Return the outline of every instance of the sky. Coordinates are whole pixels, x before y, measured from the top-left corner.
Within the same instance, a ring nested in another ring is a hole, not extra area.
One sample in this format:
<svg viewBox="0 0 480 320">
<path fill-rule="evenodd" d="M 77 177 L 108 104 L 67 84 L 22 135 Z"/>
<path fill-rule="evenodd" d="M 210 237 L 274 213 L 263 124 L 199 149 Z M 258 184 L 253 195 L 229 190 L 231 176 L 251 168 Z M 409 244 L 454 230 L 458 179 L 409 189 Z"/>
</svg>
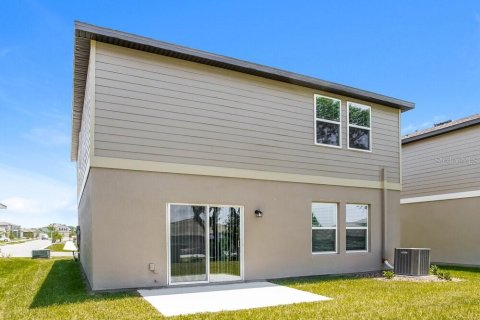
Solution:
<svg viewBox="0 0 480 320">
<path fill-rule="evenodd" d="M 24 1 L 2 0 L 0 14 L 0 202 L 8 205 L 8 210 L 0 210 L 0 221 L 9 221 L 27 227 L 43 226 L 53 222 L 77 225 L 76 171 L 74 162 L 70 161 L 71 107 L 72 100 L 73 22 L 77 20 L 263 64 L 415 102 L 417 108 L 402 115 L 402 134 L 431 126 L 435 123 L 463 117 L 480 112 L 480 1 L 228 1 L 59 1 Z"/>
</svg>

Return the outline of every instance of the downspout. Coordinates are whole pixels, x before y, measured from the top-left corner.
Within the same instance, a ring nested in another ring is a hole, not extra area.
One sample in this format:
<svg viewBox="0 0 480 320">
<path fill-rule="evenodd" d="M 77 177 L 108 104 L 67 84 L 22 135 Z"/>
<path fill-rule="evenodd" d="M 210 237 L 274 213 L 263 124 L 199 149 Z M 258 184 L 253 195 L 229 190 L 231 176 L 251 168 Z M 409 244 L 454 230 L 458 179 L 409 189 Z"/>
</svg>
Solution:
<svg viewBox="0 0 480 320">
<path fill-rule="evenodd" d="M 387 199 L 387 191 L 388 193 L 387 184 L 387 172 L 386 168 L 382 168 L 383 183 L 382 188 L 382 244 L 381 248 L 382 254 L 382 261 L 384 265 L 387 269 L 395 269 L 388 260 L 387 255 Z"/>
</svg>

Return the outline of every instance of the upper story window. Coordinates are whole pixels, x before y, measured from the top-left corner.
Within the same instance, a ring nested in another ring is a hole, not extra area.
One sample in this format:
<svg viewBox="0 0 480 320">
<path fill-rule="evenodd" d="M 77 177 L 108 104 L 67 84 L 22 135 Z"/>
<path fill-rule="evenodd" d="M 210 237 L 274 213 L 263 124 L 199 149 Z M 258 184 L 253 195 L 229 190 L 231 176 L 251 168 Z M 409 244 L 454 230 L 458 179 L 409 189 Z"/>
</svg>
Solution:
<svg viewBox="0 0 480 320">
<path fill-rule="evenodd" d="M 314 95 L 315 105 L 315 143 L 321 145 L 341 148 L 341 100 L 319 95 Z"/>
<path fill-rule="evenodd" d="M 364 105 L 352 102 L 347 102 L 348 126 L 348 148 L 357 150 L 366 151 L 371 151 L 371 107 Z"/>
</svg>

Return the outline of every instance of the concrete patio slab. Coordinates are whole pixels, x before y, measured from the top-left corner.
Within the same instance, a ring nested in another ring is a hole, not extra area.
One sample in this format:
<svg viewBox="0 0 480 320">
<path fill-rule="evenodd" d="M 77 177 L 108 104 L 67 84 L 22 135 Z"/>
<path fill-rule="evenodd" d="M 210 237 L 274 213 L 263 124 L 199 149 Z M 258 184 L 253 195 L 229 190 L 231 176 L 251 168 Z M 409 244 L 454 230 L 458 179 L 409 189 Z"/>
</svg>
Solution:
<svg viewBox="0 0 480 320">
<path fill-rule="evenodd" d="M 291 304 L 297 303 L 326 301 L 331 299 L 327 297 L 267 282 L 248 282 L 250 283 L 227 284 L 193 287 L 183 287 L 159 289 L 137 290 L 144 298 L 164 316 L 173 316 L 191 314 L 203 312 L 213 312 L 237 310 L 257 308 Z"/>
</svg>

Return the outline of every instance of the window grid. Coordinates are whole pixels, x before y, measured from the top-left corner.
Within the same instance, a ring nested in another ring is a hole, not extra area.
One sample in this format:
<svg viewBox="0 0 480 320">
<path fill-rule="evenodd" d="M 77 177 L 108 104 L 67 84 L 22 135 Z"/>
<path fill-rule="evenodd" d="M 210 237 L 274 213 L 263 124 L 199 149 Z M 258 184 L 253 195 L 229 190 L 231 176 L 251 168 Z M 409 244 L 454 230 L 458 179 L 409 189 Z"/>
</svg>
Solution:
<svg viewBox="0 0 480 320">
<path fill-rule="evenodd" d="M 312 254 L 329 254 L 338 253 L 338 233 L 337 228 L 338 230 L 338 203 L 325 203 L 313 202 L 312 205 L 311 227 L 312 231 L 312 247 L 311 245 Z M 315 205 L 335 205 L 335 227 L 323 227 L 313 226 L 313 206 Z M 332 251 L 314 251 L 313 248 L 313 230 L 335 230 L 335 239 L 334 250 Z"/>
<path fill-rule="evenodd" d="M 339 99 L 334 98 L 326 96 L 315 94 L 314 97 L 314 144 L 317 145 L 330 147 L 335 148 L 342 148 L 342 128 L 341 124 L 342 120 L 341 100 Z M 325 144 L 326 143 L 317 142 L 317 123 L 320 122 L 324 122 L 338 125 L 339 127 L 339 145 Z M 320 118 L 317 117 L 317 97 L 329 99 L 335 101 L 339 102 L 339 121 L 336 121 Z"/>
<path fill-rule="evenodd" d="M 351 206 L 366 206 L 367 211 L 366 220 L 366 226 L 364 227 L 350 227 L 346 225 L 346 230 L 365 230 L 365 249 L 363 250 L 348 250 L 346 247 L 346 252 L 350 253 L 361 252 L 368 252 L 369 250 L 369 223 L 370 205 L 366 204 L 362 204 L 356 203 L 357 204 L 352 203 L 348 203 L 345 207 L 345 211 L 346 215 L 345 217 L 347 217 L 348 213 L 348 207 Z M 347 221 L 345 221 L 345 224 L 347 224 Z"/>
<path fill-rule="evenodd" d="M 367 152 L 371 152 L 372 150 L 372 128 L 371 130 L 372 124 L 372 111 L 370 106 L 348 101 L 347 104 L 347 149 L 358 151 Z M 350 147 L 350 127 L 366 130 L 368 130 L 369 136 L 369 149 L 363 149 L 352 147 Z M 368 108 L 369 112 L 369 127 L 357 125 L 355 124 L 350 124 L 350 106 L 364 108 Z"/>
</svg>

